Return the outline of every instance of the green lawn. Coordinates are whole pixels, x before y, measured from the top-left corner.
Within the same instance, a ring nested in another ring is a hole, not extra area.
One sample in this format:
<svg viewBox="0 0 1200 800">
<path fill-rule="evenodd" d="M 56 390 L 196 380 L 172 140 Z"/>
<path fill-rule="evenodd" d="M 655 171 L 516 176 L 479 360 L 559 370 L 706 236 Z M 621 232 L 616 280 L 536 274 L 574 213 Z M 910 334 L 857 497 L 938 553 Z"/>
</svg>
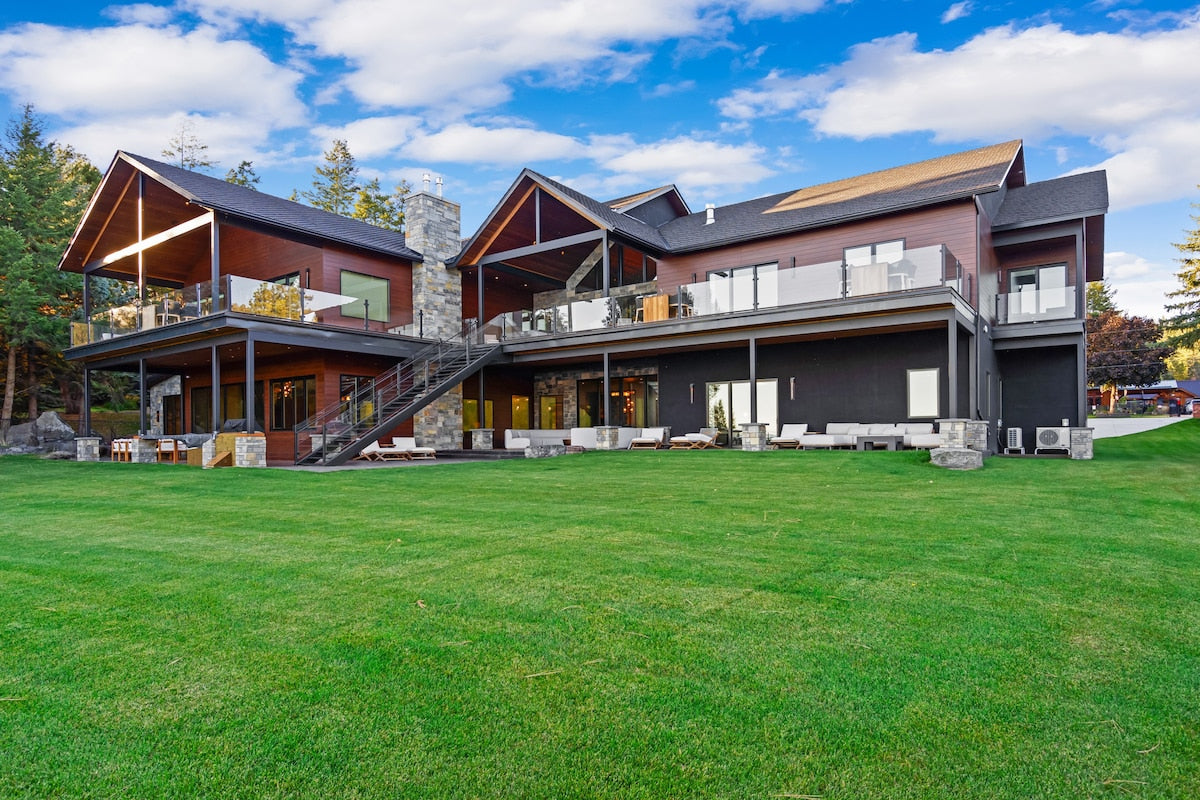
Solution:
<svg viewBox="0 0 1200 800">
<path fill-rule="evenodd" d="M 0 797 L 627 798 L 1194 798 L 1200 796 L 1200 421 L 1188 420 L 1151 433 L 1097 442 L 1095 461 L 994 458 L 974 474 L 943 471 L 917 452 L 594 452 L 555 459 L 316 473 L 0 459 Z"/>
</svg>

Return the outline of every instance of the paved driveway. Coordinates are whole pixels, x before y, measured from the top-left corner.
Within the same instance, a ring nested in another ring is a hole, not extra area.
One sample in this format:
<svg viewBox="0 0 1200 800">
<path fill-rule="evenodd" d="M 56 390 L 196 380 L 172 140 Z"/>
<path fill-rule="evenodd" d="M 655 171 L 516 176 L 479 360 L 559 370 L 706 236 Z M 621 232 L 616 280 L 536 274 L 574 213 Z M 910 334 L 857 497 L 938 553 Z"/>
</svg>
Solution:
<svg viewBox="0 0 1200 800">
<path fill-rule="evenodd" d="M 1157 417 L 1135 418 L 1107 417 L 1103 418 L 1089 418 L 1087 424 L 1094 428 L 1093 439 L 1117 437 L 1150 430 L 1178 422 L 1187 417 Z"/>
</svg>

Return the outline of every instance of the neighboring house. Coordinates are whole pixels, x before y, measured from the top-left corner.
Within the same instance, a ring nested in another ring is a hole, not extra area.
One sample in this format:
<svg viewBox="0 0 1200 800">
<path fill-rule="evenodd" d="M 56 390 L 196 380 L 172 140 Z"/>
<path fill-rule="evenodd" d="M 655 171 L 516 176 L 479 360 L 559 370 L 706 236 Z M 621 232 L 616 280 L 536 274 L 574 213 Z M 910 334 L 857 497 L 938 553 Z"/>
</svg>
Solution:
<svg viewBox="0 0 1200 800">
<path fill-rule="evenodd" d="M 1166 410 L 1173 401 L 1177 408 L 1182 408 L 1187 400 L 1200 396 L 1200 381 L 1174 380 L 1164 380 L 1151 385 L 1139 386 L 1122 386 L 1117 389 L 1118 402 L 1123 400 L 1149 410 L 1161 409 Z M 1110 405 L 1111 398 L 1109 389 L 1101 387 L 1088 387 L 1088 402 L 1092 409 L 1107 409 Z"/>
<path fill-rule="evenodd" d="M 1021 142 L 1013 141 L 792 192 L 693 213 L 673 186 L 602 203 L 530 170 L 523 171 L 460 253 L 455 205 L 423 193 L 408 200 L 406 238 L 143 158 L 118 153 L 63 261 L 62 268 L 135 282 L 143 299 L 122 312 L 135 323 L 128 335 L 105 340 L 101 313 L 67 355 L 87 368 L 182 374 L 181 430 L 212 430 L 227 418 L 250 417 L 267 433 L 272 461 L 306 456 L 315 445 L 290 427 L 323 406 L 326 421 L 362 418 L 338 456 L 344 459 L 381 433 L 409 431 L 440 449 L 460 445 L 463 428 L 551 428 L 665 425 L 680 433 L 716 425 L 736 437 L 738 424 L 804 422 L 817 431 L 831 421 L 897 422 L 959 417 L 990 421 L 993 449 L 1002 428 L 1084 423 L 1087 414 L 1083 286 L 1102 277 L 1106 178 L 1102 171 L 1027 184 Z M 235 279 L 299 285 L 323 307 L 299 312 L 291 294 L 287 313 L 203 288 Z M 419 403 L 386 401 L 377 389 L 423 376 L 450 358 L 418 356 L 434 337 L 454 338 L 463 319 L 467 336 L 451 344 L 467 353 L 453 370 L 438 371 Z M 177 289 L 200 313 L 158 316 L 155 299 Z M 242 400 L 260 380 L 264 403 L 252 410 Z M 353 393 L 359 385 L 376 387 L 376 405 Z M 304 405 L 289 400 L 299 388 L 310 396 Z M 412 406 L 433 402 L 410 423 Z"/>
</svg>

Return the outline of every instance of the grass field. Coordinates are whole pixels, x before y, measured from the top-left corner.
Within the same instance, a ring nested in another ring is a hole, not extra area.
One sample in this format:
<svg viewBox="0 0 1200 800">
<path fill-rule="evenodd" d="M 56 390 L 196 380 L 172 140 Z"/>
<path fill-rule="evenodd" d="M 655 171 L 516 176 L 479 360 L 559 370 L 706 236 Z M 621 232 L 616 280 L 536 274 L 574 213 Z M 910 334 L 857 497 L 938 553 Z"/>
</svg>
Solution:
<svg viewBox="0 0 1200 800">
<path fill-rule="evenodd" d="M 1097 444 L 1095 461 L 994 458 L 974 474 L 943 471 L 918 452 L 620 452 L 537 460 L 316 473 L 0 459 L 0 798 L 310 797 L 317 798 L 1194 798 L 1200 796 L 1200 420 Z"/>
</svg>

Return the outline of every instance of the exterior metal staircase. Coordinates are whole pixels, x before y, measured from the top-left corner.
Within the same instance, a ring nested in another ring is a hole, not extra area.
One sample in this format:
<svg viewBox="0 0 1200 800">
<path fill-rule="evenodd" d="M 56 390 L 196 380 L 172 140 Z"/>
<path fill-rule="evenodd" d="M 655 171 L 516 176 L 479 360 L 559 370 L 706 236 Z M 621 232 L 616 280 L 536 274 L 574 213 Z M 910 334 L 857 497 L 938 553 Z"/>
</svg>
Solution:
<svg viewBox="0 0 1200 800">
<path fill-rule="evenodd" d="M 341 465 L 357 456 L 368 444 L 413 416 L 499 356 L 501 351 L 499 343 L 483 343 L 479 330 L 472 320 L 458 337 L 437 341 L 408 360 L 378 376 L 371 383 L 319 412 L 295 427 L 295 464 L 300 465 Z"/>
</svg>

